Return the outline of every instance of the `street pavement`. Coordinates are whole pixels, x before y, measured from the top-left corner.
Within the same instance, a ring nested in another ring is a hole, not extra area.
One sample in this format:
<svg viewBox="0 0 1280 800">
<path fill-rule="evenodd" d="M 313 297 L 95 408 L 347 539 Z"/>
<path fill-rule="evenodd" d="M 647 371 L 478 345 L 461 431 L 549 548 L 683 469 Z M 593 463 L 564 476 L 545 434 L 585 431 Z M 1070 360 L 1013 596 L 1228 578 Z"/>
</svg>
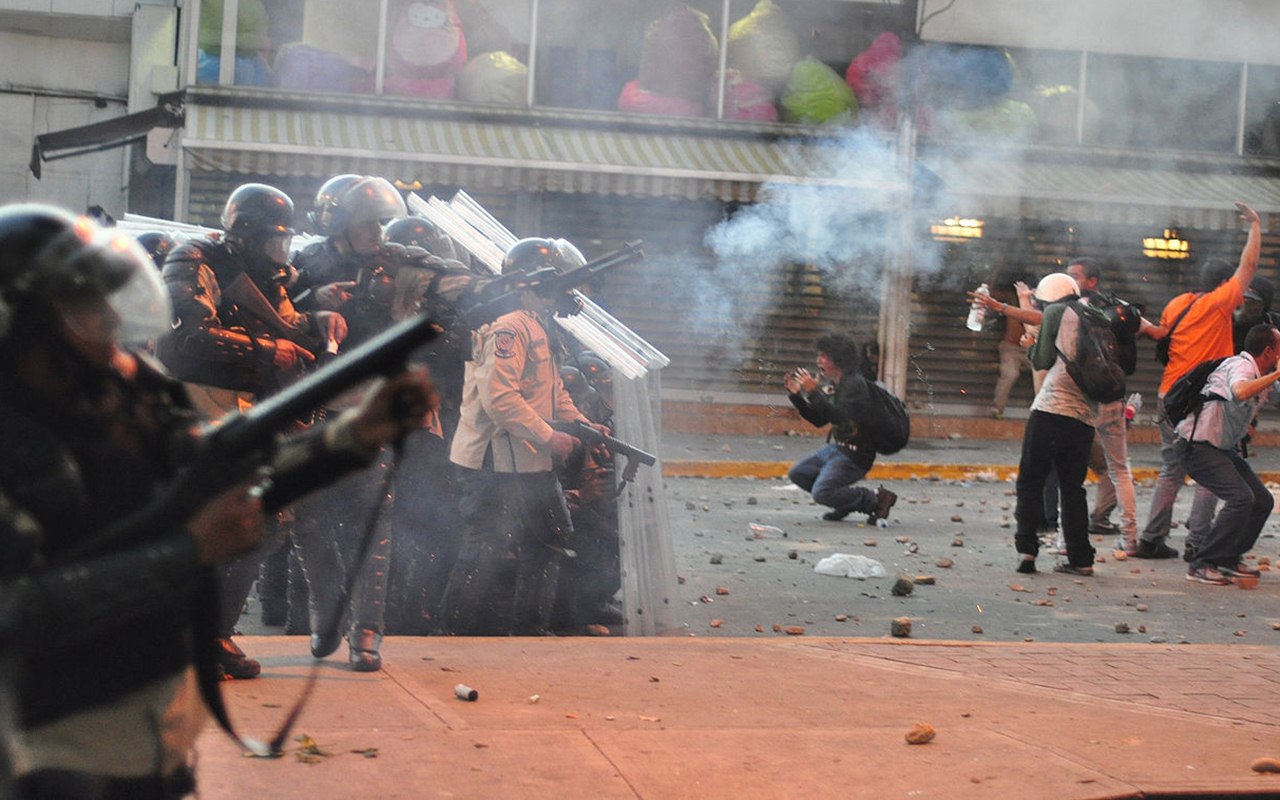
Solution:
<svg viewBox="0 0 1280 800">
<path fill-rule="evenodd" d="M 282 760 L 245 759 L 227 737 L 210 727 L 199 747 L 202 798 L 491 797 L 1021 797 L 1050 798 L 1280 796 L 1280 775 L 1252 771 L 1254 759 L 1280 756 L 1280 714 L 1271 703 L 1280 677 L 1280 576 L 1268 570 L 1255 591 L 1187 583 L 1183 561 L 1118 561 L 1105 542 L 1095 542 L 1102 559 L 1093 578 L 1053 574 L 1053 557 L 1042 555 L 1036 576 L 1013 573 L 1011 472 L 1018 460 L 1018 441 L 969 439 L 961 436 L 916 440 L 902 453 L 882 459 L 869 479 L 900 494 L 888 528 L 820 520 L 821 509 L 779 477 L 786 465 L 822 444 L 811 436 L 730 437 L 680 434 L 661 449 L 679 583 L 680 627 L 668 636 L 515 638 L 391 637 L 384 645 L 385 669 L 372 675 L 347 672 L 342 653 L 320 667 L 322 680 L 294 731 L 310 736 L 324 755 L 301 753 L 295 740 Z M 304 637 L 248 636 L 242 644 L 265 665 L 262 679 L 225 684 L 233 716 L 253 736 L 268 737 L 299 693 L 310 662 Z M 866 581 L 817 575 L 812 565 L 835 551 L 875 558 L 887 576 Z M 1146 483 L 1159 463 L 1157 447 L 1135 446 L 1133 462 Z M 1266 448 L 1254 456 L 1255 469 L 1274 481 L 1280 462 Z M 918 722 L 937 729 L 931 743 L 909 746 L 903 737 Z M 1260 561 L 1280 558 L 1274 524 L 1255 552 Z M 900 597 L 889 590 L 899 576 L 934 578 Z M 901 617 L 913 622 L 910 638 L 890 637 L 890 621 Z M 477 689 L 475 703 L 456 699 L 457 683 Z M 1174 518 L 1183 519 L 1191 492 L 1184 491 Z M 1150 498 L 1146 487 L 1139 495 L 1139 524 Z"/>
</svg>

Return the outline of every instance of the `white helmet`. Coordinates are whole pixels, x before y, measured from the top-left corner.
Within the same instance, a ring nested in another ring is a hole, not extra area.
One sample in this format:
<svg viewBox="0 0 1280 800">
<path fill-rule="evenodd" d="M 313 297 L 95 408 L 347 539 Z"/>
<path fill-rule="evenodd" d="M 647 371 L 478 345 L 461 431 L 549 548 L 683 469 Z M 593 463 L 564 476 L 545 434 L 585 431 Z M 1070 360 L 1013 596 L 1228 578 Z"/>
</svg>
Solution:
<svg viewBox="0 0 1280 800">
<path fill-rule="evenodd" d="M 1049 304 L 1073 296 L 1080 296 L 1079 288 L 1075 280 L 1066 273 L 1052 273 L 1041 279 L 1036 288 L 1034 296 L 1037 301 L 1042 304 Z"/>
</svg>

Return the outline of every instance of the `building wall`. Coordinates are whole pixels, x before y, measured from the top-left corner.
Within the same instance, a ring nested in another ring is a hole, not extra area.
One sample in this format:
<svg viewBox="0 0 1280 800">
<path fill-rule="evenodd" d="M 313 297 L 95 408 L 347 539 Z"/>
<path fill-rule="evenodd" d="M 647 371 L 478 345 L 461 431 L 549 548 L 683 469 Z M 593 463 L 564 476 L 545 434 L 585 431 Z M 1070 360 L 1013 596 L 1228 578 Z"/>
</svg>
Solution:
<svg viewBox="0 0 1280 800">
<path fill-rule="evenodd" d="M 129 44 L 49 37 L 0 31 L 0 120 L 0 194 L 5 201 L 24 200 L 54 203 L 78 210 L 97 203 L 115 215 L 124 211 L 125 151 L 119 149 L 44 164 L 42 178 L 38 181 L 27 168 L 35 135 L 101 121 L 125 114 L 128 92 Z"/>
</svg>

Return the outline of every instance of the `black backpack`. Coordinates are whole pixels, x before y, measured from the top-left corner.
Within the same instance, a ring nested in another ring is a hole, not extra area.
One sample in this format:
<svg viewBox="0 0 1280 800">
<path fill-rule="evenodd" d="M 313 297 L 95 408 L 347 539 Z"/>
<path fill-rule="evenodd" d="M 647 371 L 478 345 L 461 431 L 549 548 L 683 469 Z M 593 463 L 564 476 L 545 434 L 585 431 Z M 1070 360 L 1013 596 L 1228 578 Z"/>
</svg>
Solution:
<svg viewBox="0 0 1280 800">
<path fill-rule="evenodd" d="M 1228 357 L 1222 357 L 1202 362 L 1175 381 L 1163 398 L 1162 404 L 1165 417 L 1171 425 L 1176 425 L 1188 415 L 1197 414 L 1206 401 L 1226 399 L 1216 394 L 1206 395 L 1202 393 L 1209 377 Z"/>
<path fill-rule="evenodd" d="M 860 420 L 862 427 L 872 430 L 873 444 L 877 453 L 888 455 L 898 452 L 908 444 L 910 432 L 910 419 L 908 411 L 902 401 L 877 382 L 867 381 L 870 401 L 866 410 L 865 418 Z"/>
<path fill-rule="evenodd" d="M 1078 319 L 1078 332 L 1074 358 L 1068 359 L 1060 348 L 1057 352 L 1064 362 L 1068 373 L 1086 397 L 1099 403 L 1109 403 L 1122 399 L 1125 395 L 1125 373 L 1119 363 L 1117 342 L 1108 318 L 1105 314 L 1073 300 L 1067 307 L 1074 309 Z"/>
</svg>

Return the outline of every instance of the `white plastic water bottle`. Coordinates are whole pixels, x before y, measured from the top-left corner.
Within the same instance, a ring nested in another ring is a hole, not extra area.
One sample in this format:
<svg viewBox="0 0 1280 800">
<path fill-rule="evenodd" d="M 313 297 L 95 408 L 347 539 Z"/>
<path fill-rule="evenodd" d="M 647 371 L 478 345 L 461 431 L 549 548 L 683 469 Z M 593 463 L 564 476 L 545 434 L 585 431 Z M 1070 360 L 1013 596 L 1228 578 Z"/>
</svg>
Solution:
<svg viewBox="0 0 1280 800">
<path fill-rule="evenodd" d="M 985 320 L 986 309 L 976 298 L 971 302 L 971 307 L 966 324 L 968 329 L 972 331 L 981 331 Z M 990 292 L 988 284 L 984 282 L 975 290 L 975 294 L 989 296 Z"/>
</svg>

